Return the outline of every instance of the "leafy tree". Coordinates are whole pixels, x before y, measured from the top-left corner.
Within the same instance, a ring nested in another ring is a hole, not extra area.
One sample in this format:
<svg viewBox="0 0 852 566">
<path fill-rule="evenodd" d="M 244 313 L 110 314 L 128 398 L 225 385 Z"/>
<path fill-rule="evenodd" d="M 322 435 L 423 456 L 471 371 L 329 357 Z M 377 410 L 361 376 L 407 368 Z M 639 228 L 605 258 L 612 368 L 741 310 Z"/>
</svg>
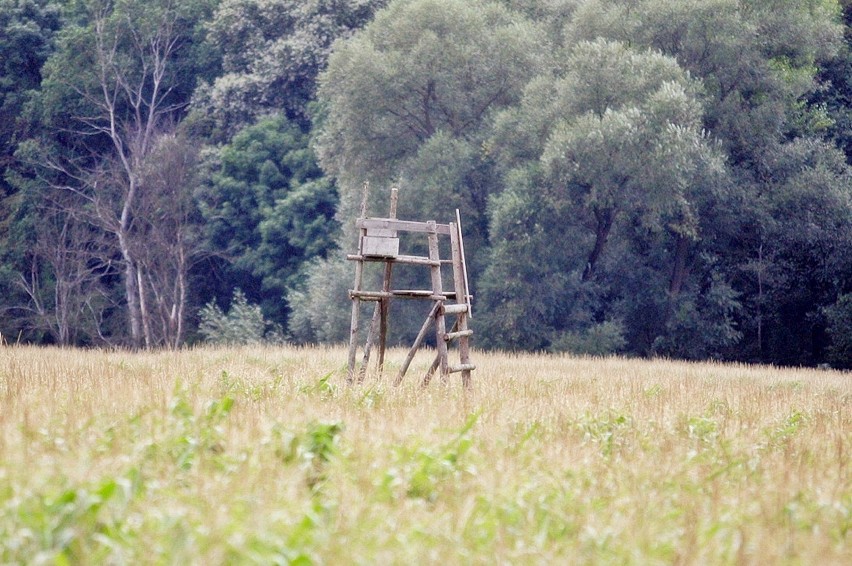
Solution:
<svg viewBox="0 0 852 566">
<path fill-rule="evenodd" d="M 283 299 L 286 289 L 298 282 L 302 265 L 311 258 L 324 256 L 332 247 L 337 228 L 333 218 L 337 197 L 335 187 L 319 170 L 313 153 L 308 146 L 308 136 L 283 116 L 265 118 L 242 131 L 227 145 L 217 152 L 217 160 L 208 175 L 208 181 L 197 196 L 207 223 L 208 237 L 212 247 L 224 255 L 231 263 L 231 279 L 235 286 L 258 289 L 253 294 L 261 299 L 265 314 L 278 320 L 286 320 L 287 310 Z"/>
<path fill-rule="evenodd" d="M 0 328 L 5 335 L 13 334 L 27 340 L 34 336 L 20 330 L 31 323 L 19 318 L 27 313 L 44 313 L 45 302 L 41 302 L 42 309 L 30 304 L 31 296 L 22 290 L 22 282 L 41 272 L 41 268 L 34 268 L 32 255 L 27 251 L 33 249 L 35 238 L 32 229 L 31 209 L 14 181 L 16 165 L 15 153 L 20 142 L 33 133 L 35 125 L 27 116 L 29 102 L 41 83 L 41 68 L 52 51 L 57 30 L 61 27 L 60 9 L 57 4 L 46 0 L 1 0 L 0 5 L 0 255 L 2 266 L 0 270 L 0 282 L 5 300 L 2 305 L 4 316 Z M 50 284 L 50 279 L 39 276 L 40 288 Z M 44 322 L 52 317 L 35 315 Z M 31 276 L 22 279 L 22 272 Z M 13 307 L 27 305 L 23 310 Z M 34 326 L 44 327 L 40 322 Z"/>
<path fill-rule="evenodd" d="M 840 296 L 835 303 L 826 308 L 824 312 L 827 319 L 827 331 L 830 337 L 830 342 L 827 359 L 836 367 L 847 369 L 852 368 L 852 294 L 847 293 Z"/>
<path fill-rule="evenodd" d="M 283 340 L 281 328 L 267 321 L 264 317 L 260 306 L 251 304 L 241 290 L 236 289 L 233 294 L 228 313 L 224 312 L 215 302 L 210 302 L 201 309 L 199 331 L 209 343 L 224 345 L 239 345 L 256 344 L 266 342 L 279 342 Z"/>
<path fill-rule="evenodd" d="M 25 134 L 26 125 L 21 119 L 30 92 L 38 88 L 41 82 L 41 68 L 51 52 L 54 36 L 60 25 L 59 6 L 47 0 L 1 0 L 0 5 L 0 186 L 7 195 L 10 189 L 3 181 L 3 175 L 12 162 L 17 143 Z"/>
<path fill-rule="evenodd" d="M 173 320 L 164 324 L 159 333 L 153 317 L 169 312 L 184 315 L 186 292 L 166 293 L 158 281 L 183 281 L 196 250 L 188 231 L 180 229 L 177 248 L 171 222 L 186 222 L 187 214 L 171 215 L 175 211 L 183 211 L 184 194 L 191 189 L 193 162 L 190 153 L 162 150 L 175 136 L 176 124 L 184 114 L 189 90 L 181 88 L 181 73 L 192 66 L 187 60 L 196 31 L 195 24 L 207 7 L 202 3 L 175 5 L 169 1 L 141 3 L 131 0 L 107 4 L 96 0 L 73 5 L 74 13 L 58 39 L 56 51 L 46 63 L 38 108 L 42 114 L 44 136 L 23 149 L 42 185 L 74 197 L 69 210 L 112 239 L 116 257 L 103 259 L 121 266 L 130 342 L 134 347 L 179 343 L 183 324 Z M 163 208 L 164 201 L 177 206 Z M 153 251 L 155 243 L 163 246 Z"/>
<path fill-rule="evenodd" d="M 541 48 L 537 26 L 494 1 L 396 0 L 377 13 L 373 21 L 350 39 L 338 43 L 320 80 L 317 148 L 324 171 L 338 179 L 342 199 L 337 216 L 347 224 L 355 217 L 363 183 L 369 180 L 374 187 L 385 187 L 394 182 L 401 184 L 400 217 L 452 218 L 454 208 L 464 209 L 466 242 L 472 250 L 486 242 L 488 196 L 496 189 L 493 162 L 483 147 L 493 112 L 518 101 L 525 83 L 541 68 Z M 332 287 L 312 279 L 308 289 L 328 289 Z M 339 302 L 337 296 L 304 303 Z M 352 232 L 348 231 L 341 246 L 348 248 Z M 313 272 L 320 279 L 333 268 Z"/>
<path fill-rule="evenodd" d="M 253 123 L 266 114 L 282 112 L 290 119 L 306 129 L 310 121 L 308 107 L 315 96 L 317 75 L 325 68 L 334 40 L 346 37 L 369 21 L 375 11 L 386 4 L 386 0 L 222 0 L 209 26 L 207 42 L 221 56 L 223 73 L 196 93 L 198 112 L 205 115 L 215 138 L 228 139 L 243 127 Z"/>
<path fill-rule="evenodd" d="M 666 261 L 675 265 L 667 289 L 674 297 L 682 288 L 683 268 L 677 266 L 686 244 L 697 238 L 697 193 L 711 191 L 722 170 L 721 160 L 700 129 L 701 108 L 696 96 L 698 89 L 674 59 L 652 52 L 634 51 L 622 43 L 600 41 L 578 43 L 565 61 L 564 77 L 537 80 L 520 106 L 501 115 L 493 143 L 510 161 L 522 164 L 533 160 L 534 181 L 517 185 L 497 198 L 492 212 L 499 221 L 492 226 L 495 266 L 507 261 L 511 265 L 533 262 L 528 278 L 546 282 L 551 292 L 526 293 L 500 285 L 505 275 L 491 267 L 484 297 L 487 305 L 503 302 L 506 294 L 521 302 L 513 307 L 522 318 L 532 311 L 550 313 L 533 325 L 543 334 L 536 342 L 540 348 L 560 332 L 568 332 L 572 339 L 559 339 L 564 344 L 581 344 L 577 332 L 597 327 L 608 316 L 599 303 L 614 273 L 607 271 L 596 285 L 592 285 L 615 230 L 620 238 L 628 238 L 627 229 L 662 235 L 673 240 L 674 256 Z M 537 228 L 525 230 L 520 242 L 537 239 L 537 252 L 515 249 L 503 242 L 506 232 L 515 233 L 519 215 Z M 570 252 L 550 245 L 564 234 L 572 235 L 575 243 Z M 506 217 L 499 204 L 504 200 L 514 203 L 528 201 L 532 208 L 517 208 Z M 517 194 L 523 190 L 544 193 L 545 203 L 537 204 L 542 199 Z M 520 331 L 505 346 L 515 346 L 528 338 Z M 513 184 L 532 166 L 526 164 L 508 180 Z M 493 309 L 494 317 L 505 317 L 505 308 Z M 622 328 L 614 319 L 605 329 Z M 517 138 L 527 143 L 520 147 Z"/>
<path fill-rule="evenodd" d="M 525 264 L 501 238 L 514 222 L 529 215 L 503 217 L 502 200 L 517 199 L 527 185 L 551 191 L 554 166 L 539 159 L 552 139 L 563 139 L 555 155 L 571 157 L 562 169 L 566 188 L 545 200 L 544 219 L 561 210 L 595 230 L 594 244 L 563 227 L 574 247 L 591 247 L 583 276 L 572 268 L 573 277 L 554 278 L 576 259 L 576 252 L 548 250 L 548 267 L 539 270 L 538 280 L 560 281 L 558 288 L 572 308 L 553 308 L 542 289 L 527 295 L 530 306 L 513 305 L 517 312 L 548 312 L 543 323 L 554 331 L 580 332 L 606 321 L 622 323 L 629 351 L 691 357 L 730 356 L 784 363 L 814 363 L 820 352 L 824 324 L 819 309 L 834 299 L 848 277 L 840 251 L 822 236 L 829 231 L 845 243 L 847 209 L 848 174 L 823 146 L 803 138 L 819 134 L 825 112 L 802 102 L 813 89 L 818 62 L 832 55 L 839 37 L 835 2 L 771 3 L 716 0 L 631 2 L 604 0 L 581 3 L 564 21 L 565 48 L 608 40 L 630 45 L 638 54 L 649 48 L 673 58 L 698 81 L 698 88 L 684 90 L 703 106 L 703 113 L 694 113 L 686 130 L 694 142 L 709 136 L 703 143 L 679 145 L 685 159 L 657 159 L 652 148 L 635 146 L 639 162 L 673 177 L 656 185 L 652 177 L 635 176 L 638 199 L 621 183 L 630 164 L 611 155 L 628 155 L 635 124 L 618 115 L 619 83 L 579 59 L 565 66 L 588 78 L 608 120 L 585 118 L 586 124 L 553 130 L 584 96 L 566 96 L 545 76 L 529 84 L 523 104 L 503 114 L 494 142 L 507 171 L 534 171 L 536 181 L 517 184 L 517 173 L 505 174 L 507 189 L 492 208 L 493 267 L 482 286 L 499 290 L 501 279 L 512 275 L 514 266 Z M 539 328 L 530 335 L 496 336 L 502 346 L 519 337 L 538 348 L 554 338 Z M 596 170 L 587 166 L 604 154 L 613 165 Z M 571 193 L 571 181 L 577 181 L 597 189 Z M 591 282 L 591 301 L 575 290 Z M 487 328 L 501 327 L 502 309 Z M 654 186 L 665 187 L 665 193 L 643 192 Z M 504 295 L 485 294 L 500 305 Z M 573 208 L 562 203 L 573 201 L 584 205 Z M 718 159 L 717 149 L 721 149 L 725 165 Z M 611 210 L 619 210 L 610 226 Z"/>
</svg>

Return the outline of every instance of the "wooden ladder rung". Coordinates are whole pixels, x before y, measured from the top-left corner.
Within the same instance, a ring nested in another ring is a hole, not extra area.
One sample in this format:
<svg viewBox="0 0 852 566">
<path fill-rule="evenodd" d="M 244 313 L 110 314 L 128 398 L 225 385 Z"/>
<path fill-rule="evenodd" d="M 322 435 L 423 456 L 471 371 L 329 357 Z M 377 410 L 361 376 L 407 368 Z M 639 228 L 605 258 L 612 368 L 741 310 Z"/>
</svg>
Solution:
<svg viewBox="0 0 852 566">
<path fill-rule="evenodd" d="M 473 335 L 473 330 L 467 329 L 469 330 L 465 330 L 454 332 L 446 333 L 444 336 L 444 340 L 448 342 L 456 338 L 465 337 Z"/>
<path fill-rule="evenodd" d="M 443 308 L 445 314 L 459 314 L 468 312 L 468 304 L 451 304 L 449 305 L 444 305 Z"/>
<path fill-rule="evenodd" d="M 455 297 L 455 293 L 451 292 L 445 292 L 440 295 L 434 295 L 432 291 L 428 290 L 403 290 L 381 291 L 363 291 L 349 290 L 349 296 L 351 300 L 357 298 L 364 301 L 376 301 L 387 298 L 420 299 L 429 299 L 439 301 L 443 301 Z"/>
<path fill-rule="evenodd" d="M 398 255 L 394 256 L 372 256 L 352 254 L 347 254 L 346 260 L 364 262 L 364 261 L 379 262 L 390 262 L 433 266 L 441 266 L 441 260 L 433 260 L 427 257 L 421 256 Z"/>
<path fill-rule="evenodd" d="M 476 366 L 473 364 L 458 364 L 460 365 L 450 366 L 449 369 L 449 373 L 456 373 L 464 371 L 471 371 L 476 369 Z"/>
<path fill-rule="evenodd" d="M 394 290 L 392 292 L 394 296 L 399 297 L 422 298 L 430 298 L 434 300 L 446 300 L 451 298 L 455 298 L 455 292 L 449 292 L 445 291 L 440 295 L 434 295 L 432 290 Z"/>
</svg>

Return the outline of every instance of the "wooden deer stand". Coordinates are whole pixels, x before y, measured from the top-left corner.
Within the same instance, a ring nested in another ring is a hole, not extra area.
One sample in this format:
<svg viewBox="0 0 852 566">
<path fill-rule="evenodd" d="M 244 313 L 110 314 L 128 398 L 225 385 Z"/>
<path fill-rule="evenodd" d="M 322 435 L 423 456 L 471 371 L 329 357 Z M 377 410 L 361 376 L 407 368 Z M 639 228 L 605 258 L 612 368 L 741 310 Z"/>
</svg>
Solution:
<svg viewBox="0 0 852 566">
<path fill-rule="evenodd" d="M 355 378 L 360 301 L 372 301 L 376 303 L 364 351 L 364 356 L 358 377 L 359 383 L 364 379 L 377 326 L 379 327 L 379 347 L 378 360 L 379 372 L 383 368 L 387 334 L 389 303 L 392 298 L 430 300 L 433 305 L 402 365 L 395 380 L 395 385 L 400 384 L 410 364 L 432 325 L 435 324 L 437 356 L 422 380 L 427 386 L 437 368 L 445 382 L 451 373 L 461 372 L 463 386 L 470 387 L 471 372 L 475 367 L 470 360 L 470 337 L 474 332 L 467 327 L 472 314 L 459 212 L 456 209 L 456 223 L 439 224 L 434 221 L 420 222 L 396 220 L 398 189 L 392 189 L 389 214 L 387 218 L 366 218 L 366 190 L 356 225 L 359 230 L 358 253 L 346 258 L 356 262 L 354 288 L 349 293 L 352 303 L 352 308 L 347 381 L 353 383 Z M 430 269 L 431 289 L 417 290 L 392 290 L 391 276 L 394 264 L 421 265 Z M 399 236 L 400 232 L 425 234 L 428 242 L 428 256 L 399 255 Z M 384 273 L 381 291 L 362 290 L 362 277 L 365 262 L 384 262 Z M 452 264 L 454 291 L 443 291 L 441 267 L 445 264 Z M 448 236 L 450 241 L 451 259 L 441 259 L 439 252 L 439 236 Z M 457 340 L 460 361 L 459 365 L 450 365 L 448 359 L 448 344 Z M 456 315 L 455 323 L 448 333 L 446 321 L 447 315 Z"/>
</svg>

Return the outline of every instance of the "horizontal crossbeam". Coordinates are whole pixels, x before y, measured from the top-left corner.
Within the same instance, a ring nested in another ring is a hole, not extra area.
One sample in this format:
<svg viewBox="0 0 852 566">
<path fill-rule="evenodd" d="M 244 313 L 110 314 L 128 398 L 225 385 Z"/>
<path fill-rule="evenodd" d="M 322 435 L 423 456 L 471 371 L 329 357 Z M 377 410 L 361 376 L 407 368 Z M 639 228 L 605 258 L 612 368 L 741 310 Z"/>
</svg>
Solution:
<svg viewBox="0 0 852 566">
<path fill-rule="evenodd" d="M 356 227 L 366 229 L 394 230 L 406 232 L 429 233 L 433 232 L 444 235 L 450 235 L 450 224 L 434 224 L 434 229 L 432 224 L 425 222 L 419 222 L 399 220 L 387 218 L 361 218 L 356 220 Z"/>
</svg>

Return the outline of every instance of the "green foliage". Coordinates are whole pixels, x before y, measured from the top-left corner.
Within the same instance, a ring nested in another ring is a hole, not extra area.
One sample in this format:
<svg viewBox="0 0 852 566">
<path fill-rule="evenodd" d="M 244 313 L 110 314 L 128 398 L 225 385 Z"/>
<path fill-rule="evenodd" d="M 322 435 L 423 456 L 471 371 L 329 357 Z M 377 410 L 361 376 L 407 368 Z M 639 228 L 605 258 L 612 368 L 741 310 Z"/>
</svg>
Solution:
<svg viewBox="0 0 852 566">
<path fill-rule="evenodd" d="M 0 191 L 0 195 L 6 195 L 9 188 L 4 179 L 7 167 L 11 165 L 16 146 L 27 134 L 28 125 L 23 115 L 28 101 L 41 82 L 41 67 L 51 53 L 55 35 L 61 24 L 59 6 L 47 0 L 1 0 L 0 5 Z"/>
<path fill-rule="evenodd" d="M 249 303 L 244 293 L 237 288 L 234 292 L 228 312 L 224 312 L 215 302 L 211 302 L 204 306 L 199 313 L 200 320 L 199 331 L 207 342 L 215 344 L 255 344 L 265 342 L 271 342 L 275 343 L 283 341 L 283 333 L 280 327 L 267 321 L 264 317 L 260 306 Z"/>
<path fill-rule="evenodd" d="M 723 281 L 717 279 L 711 282 L 707 291 L 698 296 L 682 297 L 668 321 L 665 333 L 656 339 L 652 347 L 653 351 L 657 354 L 677 358 L 695 360 L 713 358 L 719 358 L 726 349 L 738 343 L 742 337 L 742 332 L 737 329 L 735 323 L 735 316 L 741 308 L 737 292 Z"/>
<path fill-rule="evenodd" d="M 535 26 L 496 2 L 483 0 L 469 1 L 402 0 L 393 2 L 362 30 L 337 46 L 320 81 L 319 101 L 325 110 L 318 134 L 318 149 L 324 169 L 342 181 L 345 214 L 354 208 L 364 179 L 382 183 L 410 175 L 409 171 L 416 171 L 421 159 L 429 159 L 448 144 L 468 145 L 461 155 L 477 155 L 492 112 L 516 102 L 525 83 L 540 69 L 540 46 Z M 471 163 L 464 174 L 452 174 L 466 182 L 442 189 L 451 200 L 474 190 L 469 180 Z M 487 192 L 462 199 L 470 211 L 482 214 Z M 403 198 L 401 206 L 409 206 Z"/>
<path fill-rule="evenodd" d="M 349 267 L 328 254 L 335 246 L 350 249 L 362 183 L 372 182 L 370 214 L 382 214 L 387 186 L 401 187 L 400 218 L 445 220 L 461 209 L 476 308 L 477 343 L 484 346 L 703 358 L 709 356 L 782 363 L 843 365 L 840 313 L 852 279 L 850 172 L 850 3 L 845 1 L 683 0 L 195 0 L 187 2 L 0 0 L 0 276 L 2 332 L 29 341 L 84 344 L 125 343 L 133 293 L 121 282 L 141 280 L 152 320 L 171 320 L 170 289 L 181 282 L 188 313 L 209 296 L 222 301 L 236 287 L 299 341 L 341 341 L 347 337 Z M 405 343 L 423 316 L 409 304 L 392 317 L 394 338 Z M 191 273 L 175 277 L 162 242 L 189 244 Z M 172 39 L 155 99 L 152 64 L 164 33 Z M 203 147 L 205 175 L 176 167 L 195 145 Z M 124 218 L 135 241 L 121 251 L 109 227 Z M 125 215 L 119 205 L 135 178 L 144 189 Z M 104 114 L 103 77 L 118 86 L 114 108 Z M 394 273 L 400 288 L 422 285 L 412 270 Z M 126 275 L 127 267 L 139 266 L 141 279 Z M 136 84 L 141 99 L 124 96 Z M 244 335 L 265 336 L 256 325 Z M 229 316 L 209 309 L 210 320 Z"/>
<path fill-rule="evenodd" d="M 435 502 L 444 489 L 450 489 L 452 481 L 458 481 L 464 473 L 474 471 L 465 461 L 466 456 L 474 444 L 469 434 L 481 416 L 478 412 L 469 415 L 465 423 L 452 439 L 440 446 L 434 447 L 398 447 L 396 457 L 400 465 L 387 470 L 382 478 L 379 486 L 382 494 L 389 498 L 395 498 L 403 495 L 409 498 Z"/>
<path fill-rule="evenodd" d="M 375 11 L 386 4 L 388 0 L 224 0 L 219 2 L 214 15 L 208 26 L 207 45 L 222 57 L 222 74 L 196 92 L 196 113 L 204 115 L 204 120 L 210 124 L 213 137 L 226 139 L 270 113 L 282 113 L 303 126 L 309 125 L 309 104 L 315 97 L 317 75 L 324 69 L 335 39 L 346 37 L 369 21 Z"/>
<path fill-rule="evenodd" d="M 206 183 L 197 194 L 211 245 L 225 254 L 232 262 L 231 279 L 233 285 L 262 291 L 255 291 L 267 316 L 282 321 L 286 319 L 287 311 L 283 298 L 287 289 L 297 284 L 302 276 L 302 267 L 311 258 L 324 256 L 331 248 L 339 226 L 333 219 L 337 199 L 336 188 L 318 168 L 306 134 L 282 116 L 266 118 L 241 132 L 211 158 Z"/>
<path fill-rule="evenodd" d="M 834 304 L 824 310 L 827 321 L 827 330 L 830 340 L 830 344 L 828 348 L 828 359 L 832 365 L 841 368 L 852 369 L 852 294 L 845 294 L 840 296 Z"/>
<path fill-rule="evenodd" d="M 594 325 L 583 331 L 572 331 L 564 332 L 551 342 L 550 349 L 555 352 L 567 352 L 580 355 L 601 356 L 617 353 L 623 350 L 627 343 L 624 334 L 624 323 L 613 321 L 607 321 L 602 323 Z"/>
<path fill-rule="evenodd" d="M 339 438 L 344 429 L 343 423 L 338 422 L 312 422 L 307 424 L 307 429 L 302 433 L 294 434 L 278 429 L 273 430 L 273 434 L 277 437 L 276 441 L 281 444 L 275 454 L 286 464 L 297 463 L 306 471 L 306 479 L 308 487 L 315 491 L 320 489 L 326 480 L 326 467 L 339 453 Z"/>
</svg>

